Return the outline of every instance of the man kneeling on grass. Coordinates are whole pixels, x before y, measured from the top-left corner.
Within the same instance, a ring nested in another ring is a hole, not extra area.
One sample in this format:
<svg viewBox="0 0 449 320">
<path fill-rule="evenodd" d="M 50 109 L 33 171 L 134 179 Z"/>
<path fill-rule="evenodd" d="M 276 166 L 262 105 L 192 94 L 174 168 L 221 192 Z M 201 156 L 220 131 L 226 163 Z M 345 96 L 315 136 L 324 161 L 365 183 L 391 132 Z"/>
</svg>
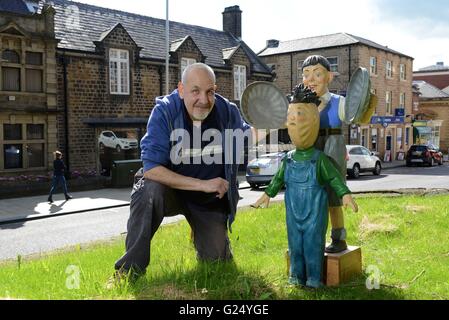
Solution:
<svg viewBox="0 0 449 320">
<path fill-rule="evenodd" d="M 270 198 L 275 196 L 285 184 L 286 189 L 285 196 L 288 242 L 290 259 L 289 282 L 295 285 L 303 285 L 315 288 L 322 286 L 321 279 L 325 245 L 325 239 L 328 223 L 328 196 L 324 185 L 329 185 L 343 201 L 345 207 L 350 205 L 356 213 L 358 208 L 342 178 L 331 159 L 322 152 L 313 147 L 318 135 L 320 119 L 317 106 L 321 103 L 316 94 L 301 84 L 295 88 L 291 96 L 287 117 L 287 126 L 289 135 L 297 150 L 289 152 L 283 161 L 281 167 L 262 196 L 253 206 L 257 208 L 262 207 L 268 207 Z"/>
<path fill-rule="evenodd" d="M 233 222 L 238 202 L 237 162 L 225 160 L 226 139 L 212 146 L 214 150 L 214 158 L 219 160 L 211 164 L 206 162 L 203 156 L 206 148 L 211 148 L 209 141 L 194 141 L 196 137 L 203 137 L 205 131 L 218 133 L 225 138 L 225 131 L 234 130 L 246 131 L 252 129 L 242 119 L 236 106 L 216 93 L 215 76 L 213 70 L 205 64 L 197 63 L 186 67 L 177 89 L 169 95 L 157 99 L 148 122 L 147 131 L 141 142 L 142 156 L 144 167 L 144 176 L 135 184 L 131 195 L 130 214 L 127 227 L 126 252 L 115 264 L 116 273 L 112 280 L 122 279 L 130 275 L 137 276 L 144 274 L 150 262 L 150 242 L 165 216 L 183 214 L 192 228 L 194 245 L 199 259 L 208 261 L 231 260 L 232 256 L 228 234 L 228 227 Z M 184 143 L 194 148 L 178 150 L 173 144 L 172 135 L 183 131 Z"/>
</svg>

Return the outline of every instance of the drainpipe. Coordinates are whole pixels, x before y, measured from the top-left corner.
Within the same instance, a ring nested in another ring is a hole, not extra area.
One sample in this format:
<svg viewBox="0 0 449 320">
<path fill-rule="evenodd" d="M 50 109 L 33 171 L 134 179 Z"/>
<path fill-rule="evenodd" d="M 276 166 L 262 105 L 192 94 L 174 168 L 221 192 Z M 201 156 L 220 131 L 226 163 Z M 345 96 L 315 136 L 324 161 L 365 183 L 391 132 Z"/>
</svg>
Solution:
<svg viewBox="0 0 449 320">
<path fill-rule="evenodd" d="M 65 175 L 66 179 L 71 179 L 70 162 L 70 156 L 69 133 L 68 110 L 68 89 L 67 70 L 67 66 L 69 62 L 69 58 L 64 53 L 62 57 L 63 69 L 63 80 L 64 102 L 64 118 L 65 140 L 65 157 L 66 171 Z"/>
<path fill-rule="evenodd" d="M 290 92 L 292 92 L 294 87 L 293 80 L 293 53 L 291 53 L 290 57 L 291 57 L 290 61 L 291 77 L 291 87 Z"/>
<path fill-rule="evenodd" d="M 159 96 L 163 96 L 164 95 L 163 92 L 163 69 L 160 65 L 160 67 L 158 67 L 159 83 Z"/>
</svg>

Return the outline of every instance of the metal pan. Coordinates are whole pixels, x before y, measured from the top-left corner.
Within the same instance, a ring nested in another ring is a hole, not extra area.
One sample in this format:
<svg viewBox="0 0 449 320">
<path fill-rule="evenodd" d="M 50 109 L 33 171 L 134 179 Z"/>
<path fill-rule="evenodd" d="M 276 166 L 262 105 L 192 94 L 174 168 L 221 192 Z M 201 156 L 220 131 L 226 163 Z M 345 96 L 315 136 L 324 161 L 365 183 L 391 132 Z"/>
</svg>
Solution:
<svg viewBox="0 0 449 320">
<path fill-rule="evenodd" d="M 354 73 L 348 86 L 347 95 L 345 101 L 345 119 L 344 119 L 347 124 L 352 123 L 358 123 L 361 119 L 369 106 L 370 94 L 370 80 L 368 70 L 360 66 Z"/>
<path fill-rule="evenodd" d="M 277 86 L 270 82 L 263 82 L 261 81 L 250 84 L 244 91 L 241 100 L 241 108 L 243 117 L 246 122 L 257 129 L 279 129 L 283 127 L 286 121 L 288 106 L 289 104 L 287 98 Z"/>
</svg>

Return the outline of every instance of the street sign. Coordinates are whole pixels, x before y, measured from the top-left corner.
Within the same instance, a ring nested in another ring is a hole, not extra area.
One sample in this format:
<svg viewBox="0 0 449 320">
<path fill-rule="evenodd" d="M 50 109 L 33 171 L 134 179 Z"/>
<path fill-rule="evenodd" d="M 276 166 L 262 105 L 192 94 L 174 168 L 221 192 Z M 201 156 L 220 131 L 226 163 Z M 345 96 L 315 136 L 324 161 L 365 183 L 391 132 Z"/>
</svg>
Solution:
<svg viewBox="0 0 449 320">
<path fill-rule="evenodd" d="M 373 116 L 370 123 L 373 124 L 402 124 L 406 121 L 404 121 L 404 117 L 383 116 Z"/>
<path fill-rule="evenodd" d="M 395 116 L 398 117 L 404 117 L 405 115 L 405 109 L 403 108 L 396 108 L 395 111 Z"/>
</svg>

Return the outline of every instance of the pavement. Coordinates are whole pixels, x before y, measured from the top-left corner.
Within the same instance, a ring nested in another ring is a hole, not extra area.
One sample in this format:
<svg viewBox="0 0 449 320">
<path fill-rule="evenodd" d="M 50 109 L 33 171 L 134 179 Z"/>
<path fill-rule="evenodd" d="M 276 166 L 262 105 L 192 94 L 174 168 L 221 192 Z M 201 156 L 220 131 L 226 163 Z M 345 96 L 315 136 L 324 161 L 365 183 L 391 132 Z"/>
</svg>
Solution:
<svg viewBox="0 0 449 320">
<path fill-rule="evenodd" d="M 106 209 L 117 207 L 129 206 L 131 187 L 118 189 L 112 188 L 70 193 L 74 198 L 66 202 L 63 193 L 53 195 L 54 202 L 51 204 L 47 202 L 47 196 L 34 196 L 0 200 L 0 224 L 19 222 L 46 218 L 56 216 L 66 215 L 90 211 Z M 382 163 L 383 170 L 404 166 L 406 161 L 394 161 L 392 162 Z M 240 189 L 246 188 L 250 188 L 245 178 L 244 174 L 238 176 L 239 184 Z"/>
</svg>

